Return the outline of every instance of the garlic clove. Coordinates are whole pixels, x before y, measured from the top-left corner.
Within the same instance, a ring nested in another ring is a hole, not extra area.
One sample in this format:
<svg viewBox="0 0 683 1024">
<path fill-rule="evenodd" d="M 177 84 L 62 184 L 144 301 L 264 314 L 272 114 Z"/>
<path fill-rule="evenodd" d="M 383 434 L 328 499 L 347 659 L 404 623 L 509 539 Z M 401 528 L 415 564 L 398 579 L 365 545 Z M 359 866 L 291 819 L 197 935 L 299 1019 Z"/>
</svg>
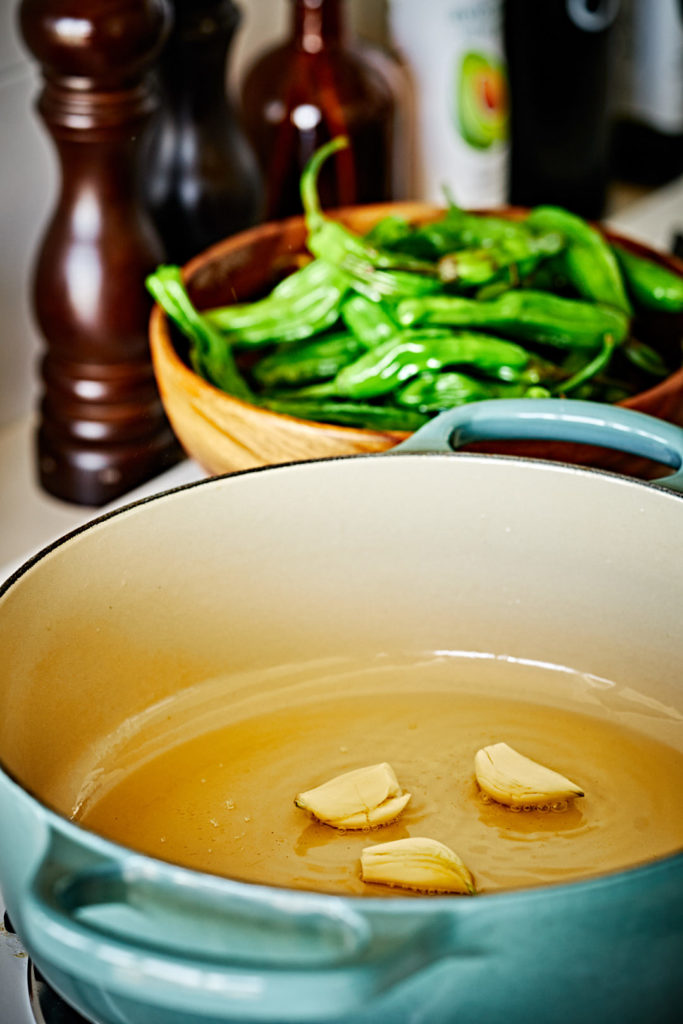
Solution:
<svg viewBox="0 0 683 1024">
<path fill-rule="evenodd" d="M 411 837 L 386 843 L 373 845 L 364 849 L 361 856 L 361 877 L 363 881 L 427 892 L 474 894 L 476 890 L 472 874 L 457 854 L 445 845 L 433 839 L 424 837 Z"/>
<path fill-rule="evenodd" d="M 336 827 L 349 830 L 379 827 L 396 821 L 412 797 L 407 793 L 402 795 L 388 799 L 375 808 L 368 811 L 364 811 L 344 818 L 336 819 L 334 823 Z"/>
<path fill-rule="evenodd" d="M 495 801 L 511 807 L 529 806 L 534 807 L 554 802 L 566 801 L 584 795 L 583 790 L 573 782 L 560 774 L 524 756 L 505 743 L 500 742 L 478 750 L 474 758 L 475 774 L 480 788 Z"/>
<path fill-rule="evenodd" d="M 334 827 L 346 829 L 360 829 L 378 827 L 396 820 L 411 799 L 411 794 L 404 793 L 391 766 L 386 763 L 379 763 L 342 774 L 315 788 L 298 794 L 295 799 L 296 806 L 308 811 L 321 821 Z"/>
</svg>

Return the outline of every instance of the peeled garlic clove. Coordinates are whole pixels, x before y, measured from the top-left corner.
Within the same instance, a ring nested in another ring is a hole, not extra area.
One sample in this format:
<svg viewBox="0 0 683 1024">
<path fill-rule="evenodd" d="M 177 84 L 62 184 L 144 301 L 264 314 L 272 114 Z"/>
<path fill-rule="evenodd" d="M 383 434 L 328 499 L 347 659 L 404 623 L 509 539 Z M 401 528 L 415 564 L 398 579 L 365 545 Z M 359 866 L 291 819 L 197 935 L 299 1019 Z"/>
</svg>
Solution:
<svg viewBox="0 0 683 1024">
<path fill-rule="evenodd" d="M 410 837 L 386 843 L 373 845 L 364 849 L 361 856 L 361 877 L 363 881 L 383 884 L 427 892 L 438 892 L 472 894 L 476 891 L 472 875 L 458 855 L 447 846 L 433 839 L 424 837 Z"/>
<path fill-rule="evenodd" d="M 535 806 L 572 799 L 584 795 L 583 790 L 564 776 L 526 757 L 504 743 L 499 743 L 480 749 L 475 756 L 475 773 L 479 787 L 495 801 L 512 807 Z"/>
<path fill-rule="evenodd" d="M 296 806 L 308 811 L 321 821 L 334 827 L 346 829 L 360 829 L 380 826 L 396 820 L 411 798 L 411 794 L 404 793 L 391 766 L 385 762 L 351 771 L 338 776 L 318 787 L 298 794 L 295 799 Z"/>
<path fill-rule="evenodd" d="M 411 794 L 406 793 L 399 796 L 386 800 L 376 808 L 338 819 L 330 823 L 341 829 L 361 829 L 371 827 L 378 827 L 396 821 L 411 798 Z"/>
</svg>

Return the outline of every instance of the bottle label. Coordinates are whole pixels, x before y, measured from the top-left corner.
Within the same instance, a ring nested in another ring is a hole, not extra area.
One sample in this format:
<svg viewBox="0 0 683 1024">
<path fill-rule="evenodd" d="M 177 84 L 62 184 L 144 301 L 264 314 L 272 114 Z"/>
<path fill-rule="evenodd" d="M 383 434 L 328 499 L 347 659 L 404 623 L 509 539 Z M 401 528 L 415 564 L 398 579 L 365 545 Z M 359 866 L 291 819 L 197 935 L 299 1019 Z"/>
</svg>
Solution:
<svg viewBox="0 0 683 1024">
<path fill-rule="evenodd" d="M 683 133 L 683 19 L 678 0 L 622 0 L 622 12 L 617 22 L 615 62 L 618 102 L 617 114 L 644 123 L 658 131 L 669 134 Z"/>
<path fill-rule="evenodd" d="M 502 0 L 429 0 L 429 17 L 425 17 L 423 7 L 414 0 L 392 0 L 390 22 L 394 42 L 408 64 L 415 88 L 417 116 L 419 198 L 438 203 L 444 202 L 444 190 L 448 190 L 455 202 L 466 208 L 495 206 L 505 202 L 507 197 L 508 133 L 508 92 L 503 51 Z"/>
</svg>

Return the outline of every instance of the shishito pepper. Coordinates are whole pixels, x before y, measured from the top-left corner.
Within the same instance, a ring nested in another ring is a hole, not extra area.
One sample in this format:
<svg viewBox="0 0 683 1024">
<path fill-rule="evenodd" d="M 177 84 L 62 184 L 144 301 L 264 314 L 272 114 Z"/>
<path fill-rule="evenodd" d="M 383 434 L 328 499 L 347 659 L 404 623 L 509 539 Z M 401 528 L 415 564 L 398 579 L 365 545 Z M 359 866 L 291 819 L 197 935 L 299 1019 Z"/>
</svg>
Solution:
<svg viewBox="0 0 683 1024">
<path fill-rule="evenodd" d="M 186 290 L 180 268 L 173 265 L 160 267 L 146 279 L 147 288 L 155 299 L 168 315 L 193 343 L 191 357 L 195 370 L 224 391 L 247 401 L 254 401 L 254 396 L 236 367 L 231 346 L 223 335 L 201 314 L 196 310 Z"/>
<path fill-rule="evenodd" d="M 321 167 L 332 154 L 350 146 L 347 136 L 339 136 L 319 148 L 308 162 L 302 174 L 300 185 L 301 197 L 308 231 L 307 246 L 313 254 L 351 271 L 359 263 L 376 268 L 387 269 L 414 270 L 433 274 L 433 267 L 426 261 L 378 249 L 340 223 L 327 217 L 321 207 L 317 187 L 317 180 Z"/>
<path fill-rule="evenodd" d="M 455 240 L 457 248 L 465 248 L 492 247 L 501 242 L 515 240 L 523 242 L 529 234 L 528 228 L 521 220 L 474 213 L 464 210 L 450 198 L 446 214 L 441 222 L 444 239 L 450 239 L 451 243 Z M 426 225 L 428 231 L 437 225 Z"/>
<path fill-rule="evenodd" d="M 416 430 L 428 420 L 429 416 L 419 411 L 393 405 L 364 403 L 353 401 L 336 401 L 332 398 L 299 397 L 284 395 L 266 397 L 262 404 L 274 412 L 302 419 L 367 429 L 411 432 Z"/>
<path fill-rule="evenodd" d="M 443 286 L 437 276 L 431 277 L 401 270 L 386 270 L 367 267 L 354 270 L 345 270 L 348 287 L 374 302 L 390 301 L 396 303 L 404 298 L 417 297 L 441 292 Z"/>
<path fill-rule="evenodd" d="M 341 304 L 349 289 L 348 277 L 333 265 L 321 260 L 314 260 L 282 281 L 267 297 L 253 302 L 234 304 L 205 311 L 204 316 L 211 325 L 231 335 L 233 343 L 246 347 L 257 346 L 269 341 L 288 342 L 310 337 L 330 327 L 337 321 Z"/>
<path fill-rule="evenodd" d="M 400 323 L 407 326 L 431 324 L 499 331 L 509 337 L 562 348 L 596 350 L 608 334 L 618 345 L 628 335 L 629 318 L 616 309 L 582 301 L 563 298 L 545 292 L 526 290 L 511 290 L 494 299 L 483 301 L 454 296 L 429 296 L 401 301 L 397 309 L 397 317 Z"/>
<path fill-rule="evenodd" d="M 428 370 L 437 370 L 447 366 L 475 366 L 481 373 L 501 380 L 539 382 L 543 364 L 515 343 L 476 332 L 436 330 L 426 329 L 406 332 L 375 347 L 341 370 L 331 382 L 304 390 L 307 397 L 347 397 L 355 399 L 367 399 L 389 394 L 416 375 Z"/>
<path fill-rule="evenodd" d="M 391 251 L 400 250 L 403 243 L 407 243 L 414 233 L 415 229 L 406 218 L 399 215 L 391 214 L 380 219 L 364 236 L 365 242 L 371 245 Z M 432 253 L 427 253 L 423 258 L 432 259 Z"/>
<path fill-rule="evenodd" d="M 424 224 L 414 226 L 399 218 L 391 217 L 383 219 L 369 233 L 367 237 L 388 249 L 398 252 L 413 254 L 424 259 L 435 261 L 450 253 L 467 249 L 493 248 L 498 245 L 512 243 L 525 245 L 532 234 L 521 222 L 505 218 L 474 214 L 463 210 L 451 203 L 445 214 Z"/>
<path fill-rule="evenodd" d="M 563 238 L 558 232 L 534 236 L 530 234 L 517 238 L 502 239 L 494 245 L 450 252 L 440 258 L 438 264 L 439 278 L 446 283 L 453 282 L 466 287 L 479 286 L 496 280 L 502 272 L 516 269 L 516 279 L 531 272 L 544 260 L 560 252 L 564 246 Z"/>
<path fill-rule="evenodd" d="M 674 273 L 650 259 L 641 257 L 618 245 L 613 245 L 612 248 L 622 272 L 628 289 L 637 305 L 646 309 L 669 313 L 683 313 L 683 277 Z"/>
<path fill-rule="evenodd" d="M 383 341 L 397 333 L 400 328 L 390 311 L 383 303 L 374 301 L 361 294 L 355 294 L 345 300 L 341 309 L 342 320 L 355 337 L 364 347 L 369 348 Z"/>
<path fill-rule="evenodd" d="M 332 378 L 344 367 L 356 359 L 366 349 L 353 334 L 345 331 L 313 338 L 301 344 L 283 346 L 258 361 L 252 369 L 252 376 L 262 388 L 269 389 L 285 387 L 299 387 L 315 382 Z"/>
<path fill-rule="evenodd" d="M 560 232 L 565 237 L 567 244 L 560 260 L 565 268 L 568 279 L 582 296 L 597 303 L 615 307 L 627 316 L 631 314 L 631 307 L 617 260 L 608 243 L 598 231 L 581 218 L 560 207 L 550 206 L 537 206 L 528 216 L 525 222 L 532 230 Z"/>
<path fill-rule="evenodd" d="M 402 415 L 426 416 L 445 402 L 457 403 L 495 388 L 495 394 L 575 393 L 614 402 L 637 390 L 627 363 L 650 381 L 669 372 L 658 352 L 630 334 L 630 309 L 625 284 L 637 308 L 683 313 L 683 280 L 654 264 L 610 246 L 598 231 L 569 212 L 556 207 L 539 207 L 523 220 L 474 214 L 451 205 L 445 215 L 416 227 L 399 217 L 386 218 L 364 237 L 323 214 L 317 194 L 317 174 L 324 160 L 348 142 L 338 138 L 312 156 L 301 180 L 311 260 L 280 283 L 266 298 L 201 312 L 193 308 L 178 268 L 164 268 L 148 282 L 151 291 L 190 340 L 190 360 L 196 370 L 217 386 L 257 404 L 278 403 L 280 410 L 308 418 L 388 429 L 413 429 Z M 262 346 L 267 350 L 259 361 L 247 353 L 243 380 L 234 353 Z M 541 358 L 548 346 L 560 350 L 552 363 Z M 619 351 L 611 379 L 605 373 L 616 347 Z M 582 298 L 566 298 L 552 293 L 556 290 Z"/>
<path fill-rule="evenodd" d="M 360 292 L 373 300 L 378 301 L 384 296 L 417 295 L 440 289 L 438 276 L 434 264 L 405 254 L 396 254 L 391 251 L 377 248 L 340 223 L 325 216 L 321 208 L 317 188 L 317 180 L 320 169 L 327 158 L 339 150 L 348 146 L 350 141 L 344 136 L 333 139 L 315 152 L 302 173 L 300 187 L 307 228 L 307 247 L 316 257 L 334 265 L 349 276 L 349 284 L 355 285 Z"/>
<path fill-rule="evenodd" d="M 468 213 L 451 204 L 446 214 L 438 219 L 416 227 L 409 224 L 403 218 L 386 217 L 365 237 L 397 253 L 411 254 L 436 263 L 441 281 L 458 283 L 464 287 L 474 287 L 496 279 L 503 271 L 517 267 L 516 280 L 530 273 L 544 260 L 562 250 L 565 244 L 564 237 L 556 231 L 536 233 L 527 229 L 524 224 L 513 220 Z"/>
<path fill-rule="evenodd" d="M 471 402 L 495 398 L 542 397 L 550 397 L 550 391 L 537 385 L 515 384 L 482 380 L 469 375 L 453 371 L 445 371 L 437 374 L 429 373 L 420 375 L 398 390 L 393 397 L 398 404 L 417 409 L 422 412 L 434 413 Z"/>
</svg>

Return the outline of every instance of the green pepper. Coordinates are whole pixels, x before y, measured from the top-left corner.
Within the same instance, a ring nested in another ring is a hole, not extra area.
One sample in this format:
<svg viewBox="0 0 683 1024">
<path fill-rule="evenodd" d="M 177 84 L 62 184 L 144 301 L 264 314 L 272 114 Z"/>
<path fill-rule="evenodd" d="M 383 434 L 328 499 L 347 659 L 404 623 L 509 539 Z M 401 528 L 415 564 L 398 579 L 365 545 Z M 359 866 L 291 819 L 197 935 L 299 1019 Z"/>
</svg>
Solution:
<svg viewBox="0 0 683 1024">
<path fill-rule="evenodd" d="M 417 271 L 434 275 L 434 267 L 427 262 L 405 255 L 399 255 L 376 248 L 340 223 L 325 216 L 321 208 L 317 188 L 317 180 L 320 169 L 329 156 L 349 145 L 349 140 L 345 135 L 333 139 L 314 153 L 303 170 L 300 185 L 301 197 L 308 231 L 307 246 L 314 255 L 348 271 L 363 276 L 373 268 L 389 270 Z"/>
<path fill-rule="evenodd" d="M 683 276 L 676 274 L 652 260 L 639 256 L 620 246 L 614 244 L 612 248 L 626 282 L 627 287 L 637 305 L 646 309 L 669 313 L 683 313 Z"/>
<path fill-rule="evenodd" d="M 397 318 L 402 325 L 428 324 L 475 328 L 499 331 L 509 337 L 562 348 L 597 349 L 608 334 L 618 344 L 628 335 L 629 321 L 626 315 L 613 308 L 529 290 L 512 290 L 486 302 L 451 296 L 431 296 L 401 301 L 397 308 Z"/>
<path fill-rule="evenodd" d="M 449 371 L 435 374 L 422 374 L 397 391 L 394 398 L 398 404 L 417 408 L 422 412 L 437 412 L 471 402 L 495 398 L 548 397 L 552 394 L 548 389 L 537 386 L 530 387 L 525 384 L 510 384 L 481 380 L 462 373 Z"/>
<path fill-rule="evenodd" d="M 309 232 L 307 239 L 307 247 L 312 254 L 354 274 L 365 277 L 372 269 L 393 270 L 420 273 L 435 277 L 435 269 L 433 263 L 404 254 L 396 254 L 376 249 L 338 222 L 323 218 L 315 229 Z"/>
<path fill-rule="evenodd" d="M 467 286 L 478 286 L 496 279 L 501 271 L 517 268 L 516 273 L 517 278 L 532 271 L 542 260 L 561 251 L 564 246 L 564 239 L 558 232 L 534 236 L 530 234 L 501 240 L 492 246 L 460 250 L 443 255 L 438 263 L 439 278 L 446 283 L 455 282 Z"/>
<path fill-rule="evenodd" d="M 413 237 L 429 244 L 436 258 L 457 250 L 472 248 L 490 248 L 511 243 L 526 244 L 531 234 L 522 222 L 511 219 L 475 214 L 462 210 L 451 201 L 446 213 L 441 219 L 430 222 L 415 229 Z"/>
<path fill-rule="evenodd" d="M 513 279 L 514 275 L 507 275 L 507 280 L 502 279 L 494 280 L 483 285 L 477 289 L 473 296 L 476 301 L 487 301 L 496 298 L 515 287 L 520 283 Z"/>
<path fill-rule="evenodd" d="M 147 288 L 155 299 L 191 342 L 190 357 L 196 371 L 222 390 L 246 401 L 254 401 L 254 396 L 237 369 L 230 344 L 194 306 L 187 293 L 180 268 L 173 265 L 160 267 L 146 279 Z"/>
<path fill-rule="evenodd" d="M 383 303 L 374 302 L 361 294 L 354 294 L 343 303 L 341 310 L 341 317 L 348 328 L 359 342 L 366 348 L 370 348 L 398 332 L 399 326 Z"/>
<path fill-rule="evenodd" d="M 332 154 L 348 145 L 347 137 L 337 137 L 316 151 L 307 164 L 301 176 L 301 195 L 308 230 L 307 246 L 315 256 L 335 266 L 339 272 L 347 275 L 347 284 L 376 303 L 387 297 L 395 299 L 438 291 L 441 287 L 435 267 L 432 263 L 402 254 L 397 255 L 387 250 L 376 248 L 340 223 L 327 218 L 321 209 L 317 189 L 317 176 L 324 161 Z"/>
<path fill-rule="evenodd" d="M 481 373 L 504 380 L 537 383 L 540 379 L 542 364 L 521 347 L 511 342 L 484 334 L 465 331 L 460 332 L 425 329 L 405 332 L 375 347 L 341 370 L 331 382 L 306 389 L 301 394 L 308 397 L 348 397 L 358 399 L 372 398 L 388 394 L 418 374 L 428 370 L 437 370 L 446 366 L 467 365 L 476 367 Z"/>
<path fill-rule="evenodd" d="M 330 278 L 330 266 L 322 261 L 311 259 L 302 267 L 289 274 L 282 280 L 262 299 L 240 303 L 235 302 L 205 311 L 218 323 L 223 323 L 226 330 L 240 329 L 286 308 L 285 303 L 296 302 L 307 297 L 311 289 L 327 283 Z"/>
<path fill-rule="evenodd" d="M 664 377 L 669 371 L 657 352 L 631 335 L 627 288 L 638 307 L 683 313 L 683 279 L 617 246 L 614 251 L 591 225 L 558 207 L 538 207 L 523 221 L 469 213 L 451 203 L 445 215 L 416 227 L 401 217 L 386 217 L 363 237 L 324 215 L 317 191 L 317 177 L 324 160 L 349 143 L 342 137 L 319 149 L 309 162 L 300 181 L 311 261 L 281 281 L 266 298 L 198 312 L 189 299 L 178 268 L 163 268 L 147 282 L 150 290 L 189 339 L 191 364 L 212 383 L 239 397 L 309 419 L 388 429 L 410 429 L 444 406 L 478 398 L 571 393 L 613 402 L 638 385 L 628 363 L 651 378 Z M 248 355 L 248 378 L 261 390 L 256 398 L 236 367 L 234 351 L 268 345 L 267 355 L 256 362 Z M 561 351 L 561 367 L 543 357 L 545 345 Z M 552 293 L 559 288 L 581 298 L 565 298 Z M 606 372 L 617 347 L 616 368 Z M 407 414 L 420 418 L 409 425 Z"/>
<path fill-rule="evenodd" d="M 338 319 L 343 299 L 349 288 L 347 276 L 337 268 L 321 260 L 315 260 L 282 281 L 270 295 L 254 302 L 230 305 L 205 311 L 204 316 L 215 327 L 231 335 L 233 343 L 248 347 L 276 340 L 280 342 L 300 340 L 321 332 L 333 325 Z"/>
<path fill-rule="evenodd" d="M 396 406 L 309 398 L 278 397 L 266 398 L 263 404 L 272 411 L 302 419 L 367 429 L 409 432 L 416 430 L 428 420 L 428 416 L 417 411 Z"/>
<path fill-rule="evenodd" d="M 550 257 L 540 263 L 528 273 L 523 274 L 522 287 L 532 290 L 545 291 L 562 294 L 573 292 L 576 296 L 576 290 L 571 288 L 567 274 L 562 262 L 562 253 L 557 256 Z"/>
<path fill-rule="evenodd" d="M 495 397 L 492 382 L 486 382 L 458 372 L 451 371 L 439 373 L 427 373 L 421 374 L 395 392 L 394 399 L 398 404 L 417 409 L 423 413 L 440 411 L 444 409 L 458 406 L 466 403 Z"/>
<path fill-rule="evenodd" d="M 441 223 L 445 231 L 457 238 L 459 246 L 463 248 L 485 246 L 493 246 L 502 241 L 523 240 L 528 236 L 528 228 L 523 220 L 476 213 L 464 210 L 456 204 L 448 192 L 448 205 L 446 214 Z"/>
<path fill-rule="evenodd" d="M 366 349 L 350 332 L 341 332 L 320 337 L 302 344 L 287 345 L 264 357 L 251 368 L 252 376 L 262 388 L 297 387 L 334 377 L 343 367 L 353 361 Z"/>
<path fill-rule="evenodd" d="M 443 287 L 437 276 L 432 277 L 398 270 L 383 270 L 367 266 L 363 268 L 357 266 L 355 271 L 344 269 L 348 287 L 372 301 L 378 303 L 385 301 L 395 303 L 407 298 L 439 293 Z"/>
<path fill-rule="evenodd" d="M 629 316 L 632 311 L 626 292 L 621 272 L 615 256 L 605 238 L 583 219 L 559 207 L 549 206 L 540 206 L 532 210 L 525 222 L 532 230 L 556 231 L 564 235 L 567 243 L 562 259 L 568 278 L 581 295 L 598 303 L 614 307 Z"/>
<path fill-rule="evenodd" d="M 403 217 L 395 215 L 389 215 L 380 219 L 364 236 L 365 242 L 376 248 L 393 249 L 409 238 L 414 230 L 413 226 Z"/>
<path fill-rule="evenodd" d="M 460 247 L 458 233 L 449 231 L 443 216 L 441 218 L 416 226 L 394 220 L 391 224 L 381 221 L 366 237 L 368 241 L 374 244 L 382 245 L 385 251 L 390 251 L 434 263 L 442 256 Z"/>
</svg>

